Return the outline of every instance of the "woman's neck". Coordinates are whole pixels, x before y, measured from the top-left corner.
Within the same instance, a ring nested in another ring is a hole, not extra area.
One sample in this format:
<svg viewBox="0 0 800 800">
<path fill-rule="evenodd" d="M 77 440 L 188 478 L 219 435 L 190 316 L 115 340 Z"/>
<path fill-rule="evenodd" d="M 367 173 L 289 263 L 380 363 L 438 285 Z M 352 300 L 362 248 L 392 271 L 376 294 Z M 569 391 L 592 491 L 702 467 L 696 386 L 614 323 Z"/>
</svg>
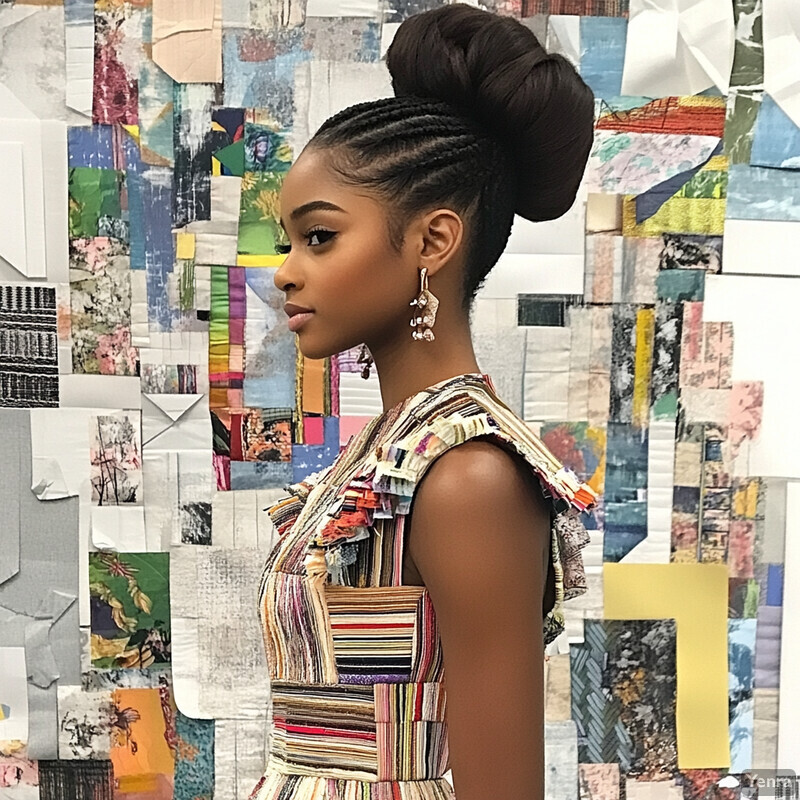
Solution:
<svg viewBox="0 0 800 800">
<path fill-rule="evenodd" d="M 388 410 L 405 399 L 430 386 L 460 374 L 482 372 L 477 362 L 473 347 L 468 319 L 461 323 L 438 326 L 439 319 L 433 328 L 436 338 L 432 341 L 412 340 L 410 327 L 399 339 L 380 345 L 368 345 L 378 373 L 384 410 Z"/>
</svg>

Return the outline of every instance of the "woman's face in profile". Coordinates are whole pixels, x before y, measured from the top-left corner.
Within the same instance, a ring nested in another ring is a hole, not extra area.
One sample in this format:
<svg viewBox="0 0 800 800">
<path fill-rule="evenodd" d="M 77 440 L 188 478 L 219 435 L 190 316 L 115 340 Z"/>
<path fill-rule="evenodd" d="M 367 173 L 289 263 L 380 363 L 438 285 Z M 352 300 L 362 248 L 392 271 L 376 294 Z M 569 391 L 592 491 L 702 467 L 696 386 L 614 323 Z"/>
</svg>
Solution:
<svg viewBox="0 0 800 800">
<path fill-rule="evenodd" d="M 294 321 L 300 350 L 306 357 L 319 359 L 364 343 L 370 345 L 385 344 L 396 336 L 409 337 L 411 313 L 409 302 L 418 292 L 418 265 L 410 247 L 403 247 L 399 254 L 391 248 L 387 226 L 388 206 L 372 196 L 340 181 L 328 166 L 324 151 L 307 148 L 287 172 L 280 195 L 281 222 L 291 249 L 274 278 L 275 285 L 285 293 L 287 302 L 313 312 Z"/>
</svg>

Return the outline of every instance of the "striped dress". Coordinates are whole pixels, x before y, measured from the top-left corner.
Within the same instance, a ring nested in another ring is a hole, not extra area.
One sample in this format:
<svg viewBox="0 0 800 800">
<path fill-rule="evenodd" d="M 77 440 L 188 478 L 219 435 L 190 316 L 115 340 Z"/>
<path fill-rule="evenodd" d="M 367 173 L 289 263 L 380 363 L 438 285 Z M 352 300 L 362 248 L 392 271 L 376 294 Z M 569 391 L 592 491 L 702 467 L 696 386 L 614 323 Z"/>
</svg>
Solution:
<svg viewBox="0 0 800 800">
<path fill-rule="evenodd" d="M 581 551 L 589 538 L 579 514 L 596 500 L 593 491 L 553 457 L 538 437 L 497 396 L 489 375 L 469 372 L 437 383 L 378 415 L 350 440 L 332 465 L 287 488 L 290 495 L 268 509 L 280 537 L 268 557 L 260 585 L 259 601 L 271 688 L 273 722 L 266 770 L 248 800 L 454 800 L 453 788 L 443 774 L 449 769 L 444 668 L 434 608 L 425 586 L 402 584 L 404 527 L 416 486 L 434 459 L 453 446 L 480 436 L 522 455 L 538 477 L 552 508 L 552 568 L 555 578 L 555 603 L 544 618 L 544 642 L 549 644 L 564 628 L 562 601 L 587 591 Z"/>
</svg>

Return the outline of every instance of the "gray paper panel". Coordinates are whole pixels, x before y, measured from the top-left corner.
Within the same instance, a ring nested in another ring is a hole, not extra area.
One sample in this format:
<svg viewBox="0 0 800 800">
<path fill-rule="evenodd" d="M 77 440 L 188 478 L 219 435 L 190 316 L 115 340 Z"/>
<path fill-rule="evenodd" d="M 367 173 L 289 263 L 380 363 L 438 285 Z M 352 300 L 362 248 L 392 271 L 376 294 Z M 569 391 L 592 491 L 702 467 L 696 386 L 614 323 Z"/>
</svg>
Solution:
<svg viewBox="0 0 800 800">
<path fill-rule="evenodd" d="M 0 429 L 4 434 L 4 442 L 12 442 L 19 456 L 14 460 L 0 459 L 0 486 L 4 487 L 0 500 L 3 516 L 0 523 L 5 523 L 9 487 L 18 493 L 19 572 L 0 586 L 0 635 L 8 646 L 25 646 L 29 680 L 29 708 L 30 730 L 28 753 L 34 759 L 57 759 L 57 684 L 80 684 L 80 637 L 77 599 L 79 575 L 78 552 L 78 498 L 44 502 L 37 500 L 30 490 L 31 480 L 30 417 L 26 410 L 2 408 L 0 412 Z"/>
<path fill-rule="evenodd" d="M 17 425 L 2 428 L 3 442 L 0 451 L 3 455 L 0 459 L 0 569 L 0 586 L 16 574 L 19 569 L 20 545 L 20 509 L 22 448 L 20 442 L 22 431 Z M 20 412 L 27 417 L 27 411 Z"/>
</svg>

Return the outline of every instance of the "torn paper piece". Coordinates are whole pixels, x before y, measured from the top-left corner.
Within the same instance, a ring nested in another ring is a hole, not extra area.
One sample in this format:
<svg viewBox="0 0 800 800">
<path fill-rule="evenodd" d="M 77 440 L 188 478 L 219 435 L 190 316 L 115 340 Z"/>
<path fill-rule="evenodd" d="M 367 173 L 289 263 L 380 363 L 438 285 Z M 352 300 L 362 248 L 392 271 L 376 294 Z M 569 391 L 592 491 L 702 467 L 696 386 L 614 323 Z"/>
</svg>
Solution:
<svg viewBox="0 0 800 800">
<path fill-rule="evenodd" d="M 154 0 L 152 8 L 153 61 L 178 83 L 220 83 L 222 79 L 222 0 Z"/>
<path fill-rule="evenodd" d="M 131 343 L 131 278 L 129 246 L 115 239 L 99 236 L 74 239 L 70 242 L 70 275 L 72 359 L 73 372 L 112 375 L 136 375 L 138 371 L 138 351 Z M 92 173 L 107 173 L 111 171 L 86 169 Z"/>
<path fill-rule="evenodd" d="M 66 105 L 86 116 L 91 118 L 93 95 L 94 59 L 94 3 L 89 0 L 64 0 L 66 56 Z"/>
<path fill-rule="evenodd" d="M 139 113 L 140 155 L 143 163 L 159 166 L 172 166 L 174 162 L 174 145 L 173 136 L 174 120 L 173 116 L 175 87 L 172 79 L 151 60 L 145 58 L 139 76 Z"/>
<path fill-rule="evenodd" d="M 193 221 L 186 226 L 186 230 L 195 236 L 194 264 L 199 265 L 218 265 L 237 266 L 237 258 L 242 179 L 237 176 L 211 176 L 211 210 L 210 219 Z"/>
<path fill-rule="evenodd" d="M 138 377 L 84 374 L 59 375 L 60 406 L 64 407 L 89 408 L 101 397 L 109 407 L 118 408 L 136 409 L 141 406 L 140 381 Z"/>
<path fill-rule="evenodd" d="M 59 404 L 59 396 L 56 291 L 53 287 L 16 284 L 0 286 L 0 337 L 2 356 L 0 360 L 0 407 L 53 407 Z"/>
<path fill-rule="evenodd" d="M 91 541 L 95 548 L 120 552 L 142 552 L 147 550 L 147 538 L 145 532 L 145 521 L 144 508 L 140 506 L 131 507 L 109 506 L 91 508 Z"/>
<path fill-rule="evenodd" d="M 598 98 L 613 98 L 619 96 L 624 62 L 627 21 L 622 18 L 593 16 L 581 16 L 580 21 L 580 58 L 579 71 L 581 76 Z"/>
<path fill-rule="evenodd" d="M 329 116 L 355 103 L 393 95 L 390 76 L 384 63 L 345 63 L 333 61 L 319 61 L 315 59 L 303 62 L 295 67 L 294 75 L 295 115 L 291 133 L 289 137 L 293 154 L 299 154 L 314 133 Z"/>
<path fill-rule="evenodd" d="M 92 120 L 97 124 L 111 124 L 138 125 L 138 79 L 141 62 L 145 55 L 142 47 L 144 8 L 131 4 L 106 4 L 96 3 L 94 9 L 95 31 L 95 46 Z"/>
<path fill-rule="evenodd" d="M 165 549 L 172 543 L 211 544 L 211 505 L 215 487 L 212 465 L 212 438 L 211 421 L 207 395 L 168 394 L 143 394 L 144 480 L 148 500 L 145 508 L 149 549 Z"/>
<path fill-rule="evenodd" d="M 587 183 L 589 192 L 598 192 L 624 194 L 640 194 L 667 180 L 707 161 L 720 142 L 718 137 L 608 131 L 597 131 L 587 167 Z"/>
<path fill-rule="evenodd" d="M 797 65 L 800 61 L 800 5 L 794 0 L 763 0 L 764 89 L 796 125 L 800 125 L 800 74 L 797 69 Z"/>
<path fill-rule="evenodd" d="M 590 798 L 601 797 L 611 800 L 620 800 L 620 765 L 616 763 L 587 763 L 578 765 L 580 786 L 586 788 L 586 796 Z"/>
<path fill-rule="evenodd" d="M 545 789 L 544 796 L 553 800 L 572 800 L 574 793 L 573 787 L 577 785 L 578 775 L 578 734 L 575 722 L 571 719 L 563 721 L 545 722 Z"/>
<path fill-rule="evenodd" d="M 767 93 L 764 93 L 758 111 L 754 128 L 750 160 L 750 165 L 788 169 L 800 169 L 800 129 Z"/>
<path fill-rule="evenodd" d="M 145 445 L 144 460 L 144 482 L 147 501 L 145 508 L 147 547 L 148 551 L 167 550 L 171 544 L 191 544 L 204 545 L 211 544 L 211 521 L 215 482 L 212 464 L 211 446 L 209 441 L 205 451 L 153 451 Z M 210 427 L 207 410 L 205 424 Z"/>
<path fill-rule="evenodd" d="M 572 675 L 572 715 L 582 733 L 576 760 L 587 763 L 599 751 L 610 761 L 624 763 L 626 772 L 666 779 L 676 772 L 676 622 L 671 619 L 646 619 L 624 620 L 588 619 L 584 621 L 585 641 L 570 648 Z M 635 682 L 636 693 L 608 691 L 608 686 L 628 687 Z M 659 748 L 646 748 L 646 742 L 659 741 Z"/>
<path fill-rule="evenodd" d="M 0 3 L 0 77 L 0 117 L 13 118 L 28 116 L 42 120 L 57 120 L 74 124 L 85 124 L 85 119 L 69 110 L 65 102 L 65 90 L 66 76 L 64 59 L 65 13 L 61 3 L 37 3 L 26 4 Z M 14 108 L 13 98 L 29 110 L 29 115 L 21 115 Z"/>
<path fill-rule="evenodd" d="M 379 382 L 374 374 L 365 380 L 355 373 L 341 372 L 339 376 L 340 418 L 350 416 L 372 416 L 381 412 L 382 406 Z"/>
<path fill-rule="evenodd" d="M 671 546 L 672 508 L 674 485 L 675 435 L 675 419 L 658 420 L 651 417 L 649 425 L 649 432 L 647 494 L 647 537 L 623 557 L 622 563 L 669 563 Z"/>
<path fill-rule="evenodd" d="M 104 551 L 89 554 L 89 564 L 91 603 L 91 651 L 93 668 L 105 669 L 139 667 L 144 668 L 171 662 L 169 568 L 169 553 L 117 553 Z"/>
<path fill-rule="evenodd" d="M 778 749 L 777 764 L 784 765 L 800 763 L 800 740 L 792 735 L 800 709 L 800 639 L 792 634 L 798 623 L 798 610 L 800 606 L 800 538 L 795 535 L 787 535 L 784 562 L 784 587 L 782 629 L 783 633 L 780 643 L 780 698 L 778 722 Z M 786 520 L 788 533 L 795 533 L 800 527 L 800 482 L 789 482 L 787 486 Z"/>
<path fill-rule="evenodd" d="M 92 489 L 92 503 L 98 506 L 141 505 L 143 501 L 141 489 L 142 479 L 142 461 L 139 414 L 135 412 L 117 414 L 103 414 L 90 418 L 88 426 L 90 468 L 90 478 Z"/>
<path fill-rule="evenodd" d="M 0 752 L 0 772 L 4 777 L 4 782 L 0 788 L 0 799 L 5 800 L 40 800 L 39 779 L 40 770 L 38 761 L 33 759 L 27 745 L 18 741 L 4 742 L 3 748 Z"/>
<path fill-rule="evenodd" d="M 268 709 L 264 708 L 258 719 L 217 719 L 215 728 L 214 771 L 215 783 L 213 795 L 215 800 L 240 800 L 241 795 L 235 787 L 241 787 L 245 793 L 249 793 L 263 775 L 268 754 L 269 732 L 271 721 Z"/>
<path fill-rule="evenodd" d="M 4 179 L 4 187 L 0 197 L 0 217 L 4 222 L 4 233 L 0 240 L 0 257 L 11 264 L 23 276 L 28 276 L 28 266 L 25 229 L 25 219 L 23 163 L 23 142 L 0 142 L 0 171 Z"/>
<path fill-rule="evenodd" d="M 504 253 L 511 254 L 583 254 L 584 250 L 587 188 L 582 184 L 570 209 L 562 216 L 554 220 L 539 222 L 532 222 L 518 216 L 514 217 L 512 228 Z"/>
<path fill-rule="evenodd" d="M 753 763 L 766 765 L 770 769 L 777 769 L 778 737 L 779 693 L 778 688 L 767 688 L 759 683 L 757 675 L 753 692 L 754 708 L 753 741 Z M 760 640 L 757 640 L 756 651 L 757 655 Z M 759 618 L 758 627 L 760 633 L 761 622 Z"/>
<path fill-rule="evenodd" d="M 586 211 L 586 233 L 612 233 L 621 232 L 622 220 L 622 199 L 620 195 L 601 193 L 588 193 Z"/>
<path fill-rule="evenodd" d="M 728 92 L 733 56 L 735 31 L 732 4 L 726 0 L 631 0 L 621 91 L 623 95 L 658 97 L 694 95 L 715 86 L 724 94 Z"/>
<path fill-rule="evenodd" d="M 110 756 L 113 767 L 113 783 L 117 788 L 115 795 L 119 797 L 129 797 L 144 794 L 139 789 L 142 785 L 155 787 L 146 794 L 154 798 L 164 798 L 173 793 L 175 760 L 178 746 L 172 745 L 174 733 L 174 702 L 172 689 L 168 684 L 157 688 L 121 688 L 114 690 L 112 697 L 115 719 L 125 719 L 124 732 L 118 729 L 112 740 Z"/>
<path fill-rule="evenodd" d="M 548 52 L 560 54 L 569 60 L 576 69 L 580 67 L 581 54 L 580 17 L 576 15 L 552 14 L 547 19 L 546 43 Z"/>
<path fill-rule="evenodd" d="M 727 190 L 727 202 L 726 217 L 737 219 L 771 220 L 800 222 L 800 171 L 792 169 L 775 169 L 734 163 L 730 168 Z"/>
<path fill-rule="evenodd" d="M 22 742 L 28 742 L 28 695 L 25 647 L 0 647 L 0 740 L 18 740 Z"/>
<path fill-rule="evenodd" d="M 11 226 L 4 224 L 4 240 L 10 235 L 10 242 L 0 248 L 0 256 L 7 252 L 18 260 L 11 265 L 22 275 L 29 278 L 46 276 L 45 221 L 44 204 L 45 186 L 43 164 L 42 126 L 38 121 L 0 119 L 0 166 L 4 174 L 10 174 L 12 181 L 11 190 L 22 188 L 22 193 L 13 198 L 9 195 L 2 208 L 10 214 Z"/>
<path fill-rule="evenodd" d="M 369 17 L 378 19 L 379 7 L 377 0 L 307 0 L 306 17 Z"/>
<path fill-rule="evenodd" d="M 58 714 L 59 720 L 58 743 L 58 756 L 60 760 L 108 759 L 109 755 L 113 721 L 111 697 L 111 691 L 87 691 L 81 686 L 64 686 L 58 685 Z"/>
<path fill-rule="evenodd" d="M 764 381 L 763 418 L 759 435 L 749 446 L 750 474 L 766 477 L 800 478 L 800 430 L 796 424 L 796 399 L 800 394 L 800 376 L 796 370 L 786 368 L 786 348 L 781 344 L 796 342 L 799 334 L 797 309 L 800 305 L 800 282 L 790 277 L 769 277 L 721 274 L 707 276 L 703 316 L 707 320 L 728 320 L 732 322 L 737 344 L 733 350 L 732 381 Z M 764 342 L 776 343 L 774 347 L 765 349 Z M 726 254 L 730 253 L 726 242 Z"/>
<path fill-rule="evenodd" d="M 268 690 L 267 672 L 257 606 L 252 601 L 252 587 L 256 585 L 266 551 L 244 548 L 194 547 L 186 545 L 171 549 L 171 559 L 181 563 L 170 574 L 174 618 L 183 618 L 183 643 L 185 660 L 174 663 L 176 686 L 184 680 L 184 685 L 176 690 L 176 697 L 185 701 L 184 714 L 192 711 L 203 718 L 239 718 L 258 719 L 263 712 Z M 186 635 L 195 629 L 199 633 L 193 641 Z"/>
<path fill-rule="evenodd" d="M 730 744 L 728 732 L 728 663 L 727 640 L 728 598 L 728 568 L 726 564 L 623 564 L 605 563 L 603 570 L 605 615 L 607 619 L 655 620 L 674 619 L 677 624 L 677 765 L 680 770 L 705 768 L 710 763 L 726 768 L 730 762 Z"/>
<path fill-rule="evenodd" d="M 90 417 L 105 413 L 114 413 L 110 410 L 78 408 L 31 409 L 32 473 L 31 491 L 41 500 L 60 499 L 71 496 L 78 496 L 82 485 L 89 487 L 89 474 L 90 464 L 88 428 Z"/>
</svg>

